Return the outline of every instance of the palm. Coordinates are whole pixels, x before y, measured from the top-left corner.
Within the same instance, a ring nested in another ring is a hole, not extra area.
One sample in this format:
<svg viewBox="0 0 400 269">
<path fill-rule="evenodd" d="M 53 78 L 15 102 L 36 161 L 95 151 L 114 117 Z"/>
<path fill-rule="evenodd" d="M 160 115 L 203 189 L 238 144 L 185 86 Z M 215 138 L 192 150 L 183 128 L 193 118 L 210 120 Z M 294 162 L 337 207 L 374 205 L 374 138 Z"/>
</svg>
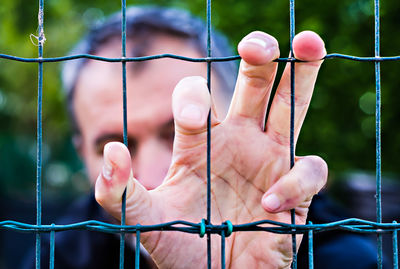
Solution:
<svg viewBox="0 0 400 269">
<path fill-rule="evenodd" d="M 276 39 L 259 32 L 248 35 L 238 49 L 243 58 L 233 99 L 227 116 L 223 122 L 219 122 L 212 108 L 211 169 L 211 222 L 216 225 L 228 220 L 235 224 L 247 223 L 265 219 L 290 223 L 290 208 L 296 208 L 296 223 L 304 223 L 312 196 L 322 188 L 327 176 L 326 166 L 322 159 L 310 156 L 298 159 L 291 170 L 289 163 L 290 74 L 289 65 L 284 71 L 271 107 L 264 131 L 263 125 L 265 112 L 278 65 L 271 60 L 279 56 Z M 130 158 L 128 150 L 115 148 L 114 152 L 125 151 L 119 158 L 105 152 L 105 158 L 114 159 L 113 164 L 119 162 L 114 181 L 106 181 L 101 174 L 96 184 L 96 198 L 103 207 L 116 217 L 120 216 L 121 194 L 127 185 L 127 224 L 134 225 L 138 223 L 148 225 L 177 220 L 184 220 L 197 223 L 206 216 L 207 201 L 206 174 L 207 168 L 206 147 L 206 117 L 211 105 L 210 97 L 204 80 L 193 77 L 184 79 L 176 86 L 173 96 L 173 109 L 175 121 L 175 139 L 171 166 L 163 184 L 154 190 L 147 191 L 130 177 Z M 285 268 L 290 265 L 292 252 L 290 235 L 280 235 L 264 232 L 243 232 L 233 234 L 226 239 L 226 260 L 229 267 L 272 268 Z M 189 267 L 204 268 L 207 262 L 206 241 L 197 235 L 178 232 L 150 232 L 142 234 L 142 242 L 160 268 L 182 268 Z M 320 62 L 296 63 L 296 112 L 294 120 L 294 140 L 296 141 L 310 101 Z M 309 62 L 319 59 L 325 54 L 322 41 L 317 35 L 309 32 L 302 34 L 293 44 L 295 56 Z M 219 266 L 220 240 L 218 235 L 212 235 L 213 268 Z M 273 207 L 268 199 L 273 196 L 279 201 Z"/>
<path fill-rule="evenodd" d="M 268 214 L 259 203 L 263 195 L 273 183 L 289 170 L 288 148 L 274 142 L 258 128 L 250 125 L 245 127 L 246 121 L 234 123 L 227 121 L 212 127 L 211 181 L 212 223 L 218 224 L 230 219 L 234 224 L 251 222 L 266 219 L 282 222 L 290 223 L 290 211 L 273 214 Z M 201 133 L 191 138 L 190 142 L 197 146 L 191 148 L 185 147 L 184 151 L 177 152 L 178 158 L 174 158 L 170 172 L 164 184 L 153 192 L 155 207 L 159 206 L 164 214 L 160 221 L 165 222 L 172 221 L 177 219 L 198 222 L 206 216 L 206 170 L 207 166 L 205 155 L 206 150 L 205 133 Z M 242 255 L 246 258 L 231 261 L 227 258 L 227 263 L 235 267 L 247 264 L 260 265 L 273 257 L 254 253 L 254 249 L 276 249 L 290 261 L 291 253 L 291 244 L 290 237 L 286 236 L 286 240 L 267 240 L 271 235 L 267 233 L 236 233 L 227 239 L 226 257 L 231 257 L 230 253 L 244 253 L 248 251 L 252 255 Z M 174 258 L 183 263 L 189 258 L 206 264 L 206 242 L 197 236 L 186 234 L 167 233 L 159 234 L 154 233 L 148 237 L 157 238 L 156 242 L 150 238 L 145 238 L 144 242 L 147 249 L 153 250 L 152 255 L 156 258 L 158 253 L 163 253 L 174 244 L 190 245 L 191 249 L 184 248 L 179 252 L 174 252 Z M 214 253 L 219 253 L 220 242 L 216 239 L 213 245 Z M 302 214 L 298 220 L 304 222 L 306 215 Z M 217 265 L 220 259 L 214 256 L 213 262 Z M 178 264 L 163 264 L 167 267 L 172 268 Z M 254 143 L 249 143 L 249 136 Z M 195 143 L 197 139 L 203 143 Z M 131 224 L 135 224 L 135 216 Z M 180 143 L 186 142 L 181 139 Z M 182 146 L 177 143 L 176 147 Z"/>
</svg>

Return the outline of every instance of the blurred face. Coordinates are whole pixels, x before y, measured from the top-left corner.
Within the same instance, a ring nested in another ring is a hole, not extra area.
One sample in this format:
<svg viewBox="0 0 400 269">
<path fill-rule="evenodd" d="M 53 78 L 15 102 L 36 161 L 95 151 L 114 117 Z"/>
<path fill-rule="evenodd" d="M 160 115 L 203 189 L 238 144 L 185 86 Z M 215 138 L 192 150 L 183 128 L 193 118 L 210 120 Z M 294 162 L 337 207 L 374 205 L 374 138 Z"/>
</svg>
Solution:
<svg viewBox="0 0 400 269">
<path fill-rule="evenodd" d="M 193 63 L 169 59 L 162 59 L 139 63 L 127 63 L 127 99 L 128 143 L 132 158 L 133 175 L 148 189 L 152 189 L 161 184 L 168 170 L 171 161 L 174 130 L 171 102 L 171 96 L 174 88 L 178 81 L 184 77 L 196 75 L 206 77 L 206 65 L 202 63 Z M 91 182 L 94 183 L 101 169 L 103 162 L 102 157 L 104 145 L 112 141 L 122 141 L 123 133 L 122 86 L 122 70 L 121 63 L 110 63 L 91 61 L 84 66 L 77 83 L 74 104 L 77 121 L 81 132 L 78 148 L 86 165 Z M 200 53 L 186 40 L 165 35 L 159 35 L 151 39 L 151 44 L 146 44 L 145 55 L 171 53 L 191 57 L 201 57 Z M 121 43 L 117 40 L 111 40 L 100 48 L 96 54 L 108 57 L 121 57 Z M 127 51 L 133 51 L 141 45 L 127 42 Z M 217 80 L 213 85 L 218 86 Z M 216 97 L 218 103 L 220 98 Z"/>
</svg>

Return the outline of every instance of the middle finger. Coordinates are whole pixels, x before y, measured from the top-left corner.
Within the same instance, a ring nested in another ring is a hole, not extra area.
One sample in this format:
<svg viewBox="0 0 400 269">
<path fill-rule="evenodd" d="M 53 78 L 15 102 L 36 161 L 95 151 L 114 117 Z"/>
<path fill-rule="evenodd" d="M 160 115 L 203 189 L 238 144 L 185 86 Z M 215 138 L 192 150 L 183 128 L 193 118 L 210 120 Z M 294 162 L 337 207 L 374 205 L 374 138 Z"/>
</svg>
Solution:
<svg viewBox="0 0 400 269">
<path fill-rule="evenodd" d="M 326 54 L 324 43 L 318 35 L 308 30 L 297 35 L 293 41 L 293 49 L 295 57 L 306 62 L 295 63 L 295 107 L 294 130 L 294 141 L 296 142 L 303 122 L 309 106 L 319 69 L 322 62 L 321 60 Z M 266 126 L 266 134 L 276 142 L 285 146 L 290 143 L 290 133 L 289 122 L 291 110 L 291 63 L 287 63 L 283 74 L 272 103 Z"/>
</svg>

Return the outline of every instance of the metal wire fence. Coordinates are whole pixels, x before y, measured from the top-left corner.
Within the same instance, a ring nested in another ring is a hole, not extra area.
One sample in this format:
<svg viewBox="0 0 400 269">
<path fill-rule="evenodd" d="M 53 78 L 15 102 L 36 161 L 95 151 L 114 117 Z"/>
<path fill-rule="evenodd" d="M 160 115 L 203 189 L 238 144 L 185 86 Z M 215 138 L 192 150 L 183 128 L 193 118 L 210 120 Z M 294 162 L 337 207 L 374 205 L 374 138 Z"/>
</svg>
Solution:
<svg viewBox="0 0 400 269">
<path fill-rule="evenodd" d="M 43 47 L 45 39 L 44 30 L 44 0 L 39 0 L 38 24 L 39 24 L 37 40 L 38 48 L 38 58 L 24 58 L 10 55 L 0 54 L 0 58 L 13 61 L 38 63 L 37 124 L 37 154 L 36 177 L 36 225 L 8 220 L 0 222 L 0 230 L 7 230 L 32 233 L 36 233 L 36 268 L 40 269 L 41 259 L 41 238 L 43 233 L 50 233 L 50 268 L 54 268 L 55 254 L 56 232 L 71 230 L 87 230 L 108 233 L 120 234 L 120 253 L 119 268 L 124 268 L 125 234 L 130 233 L 136 234 L 136 250 L 135 268 L 139 268 L 141 233 L 152 231 L 177 231 L 187 233 L 197 234 L 201 237 L 207 236 L 207 254 L 208 268 L 211 268 L 211 234 L 221 235 L 221 267 L 225 269 L 225 239 L 235 232 L 248 231 L 258 231 L 281 234 L 292 234 L 293 258 L 292 268 L 297 268 L 296 245 L 296 234 L 308 234 L 309 262 L 309 268 L 314 268 L 313 235 L 318 232 L 334 230 L 342 230 L 359 233 L 376 234 L 378 250 L 377 268 L 382 268 L 382 234 L 391 232 L 393 244 L 393 268 L 398 268 L 398 232 L 400 225 L 395 222 L 391 223 L 382 223 L 381 188 L 381 98 L 380 61 L 400 61 L 400 56 L 380 57 L 380 15 L 379 0 L 374 0 L 375 12 L 375 55 L 370 57 L 360 57 L 335 53 L 326 55 L 323 59 L 342 59 L 354 61 L 375 62 L 375 78 L 376 100 L 375 114 L 376 142 L 376 222 L 353 218 L 330 223 L 316 224 L 296 225 L 294 221 L 295 213 L 292 209 L 292 223 L 281 223 L 269 220 L 264 220 L 251 223 L 235 224 L 228 220 L 220 224 L 211 224 L 211 175 L 210 171 L 211 139 L 211 118 L 209 113 L 207 127 L 207 210 L 204 217 L 199 224 L 180 220 L 152 225 L 126 225 L 125 218 L 126 205 L 125 192 L 123 197 L 121 221 L 120 225 L 91 220 L 65 225 L 59 225 L 55 224 L 47 225 L 42 224 L 42 113 L 43 87 L 43 65 L 48 62 L 60 62 L 83 58 L 108 62 L 120 62 L 122 66 L 123 122 L 123 139 L 126 146 L 128 142 L 127 136 L 126 63 L 153 60 L 163 58 L 172 58 L 186 61 L 207 63 L 207 78 L 209 90 L 211 87 L 211 67 L 213 62 L 230 61 L 240 59 L 240 56 L 236 55 L 225 57 L 213 57 L 211 47 L 211 0 L 206 0 L 207 33 L 207 58 L 192 58 L 169 54 L 164 54 L 141 57 L 126 57 L 126 1 L 122 0 L 121 10 L 122 16 L 122 31 L 121 35 L 122 49 L 120 58 L 110 58 L 84 54 L 52 58 L 43 58 Z M 277 58 L 276 62 L 291 62 L 291 104 L 290 127 L 290 168 L 294 165 L 295 154 L 294 149 L 295 79 L 295 67 L 298 60 L 293 57 L 292 45 L 290 46 L 291 53 L 289 58 Z M 289 0 L 290 24 L 290 45 L 295 35 L 295 0 Z"/>
</svg>

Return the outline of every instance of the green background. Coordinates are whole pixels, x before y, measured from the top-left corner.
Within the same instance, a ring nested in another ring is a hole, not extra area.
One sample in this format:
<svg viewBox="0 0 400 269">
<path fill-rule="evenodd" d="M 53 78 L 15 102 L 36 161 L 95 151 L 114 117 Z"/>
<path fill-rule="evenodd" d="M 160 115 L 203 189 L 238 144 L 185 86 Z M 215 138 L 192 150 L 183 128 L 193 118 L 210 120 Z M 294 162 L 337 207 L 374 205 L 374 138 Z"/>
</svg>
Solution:
<svg viewBox="0 0 400 269">
<path fill-rule="evenodd" d="M 297 155 L 316 154 L 322 156 L 329 165 L 332 183 L 338 174 L 349 171 L 362 171 L 373 172 L 375 168 L 375 88 L 374 63 L 332 59 L 324 62 L 315 90 L 315 94 L 296 149 Z M 0 174 L 1 192 L 24 198 L 33 197 L 36 178 L 35 174 L 36 154 L 36 118 L 37 64 L 0 60 Z M 44 68 L 43 128 L 44 154 L 43 187 L 47 196 L 57 198 L 62 194 L 70 196 L 85 192 L 89 189 L 82 166 L 71 144 L 69 126 L 66 116 L 64 100 L 59 77 L 59 63 L 45 63 Z M 358 0 L 330 1 L 318 1 L 304 0 L 296 2 L 296 31 L 313 30 L 320 34 L 325 41 L 328 53 L 335 52 L 360 56 L 374 56 L 374 10 L 373 1 Z M 253 30 L 261 30 L 269 33 L 279 40 L 282 57 L 288 56 L 289 32 L 289 1 L 276 0 L 266 1 L 249 1 L 225 0 L 212 2 L 212 24 L 228 36 L 234 48 L 244 35 Z M 109 14 L 120 9 L 120 1 L 45 0 L 44 28 L 47 41 L 44 46 L 44 57 L 64 56 L 86 31 L 94 21 L 101 21 Z M 37 1 L 3 0 L 0 6 L 0 53 L 26 57 L 37 57 L 37 47 L 31 42 L 30 34 L 37 34 Z M 399 62 L 383 62 L 382 67 L 382 166 L 384 173 L 395 177 L 400 173 L 397 155 L 400 149 L 398 117 L 399 113 L 398 102 L 400 93 L 397 89 L 400 84 Z M 400 1 L 381 1 L 381 56 L 399 55 L 400 39 L 398 29 Z M 201 17 L 205 18 L 205 1 L 128 1 L 128 4 L 155 4 L 176 6 L 190 10 Z"/>
<path fill-rule="evenodd" d="M 332 59 L 323 64 L 315 89 L 315 93 L 296 150 L 297 155 L 317 154 L 323 157 L 329 165 L 331 187 L 344 185 L 342 179 L 354 178 L 354 170 L 373 175 L 375 171 L 375 88 L 374 63 Z M 35 223 L 36 141 L 37 63 L 23 63 L 0 59 L 0 219 L 9 219 Z M 44 67 L 43 116 L 43 223 L 51 223 L 74 197 L 87 193 L 90 189 L 83 167 L 72 146 L 59 73 L 60 63 L 45 63 Z M 325 1 L 297 0 L 296 5 L 296 31 L 313 30 L 320 34 L 325 41 L 328 53 L 340 53 L 361 56 L 374 56 L 374 1 L 360 0 Z M 282 57 L 289 55 L 289 1 L 278 0 L 262 1 L 214 0 L 212 4 L 212 22 L 214 27 L 226 34 L 234 47 L 244 35 L 253 30 L 262 30 L 276 37 L 279 42 Z M 105 16 L 120 9 L 120 1 L 51 0 L 45 1 L 44 28 L 47 41 L 44 46 L 44 57 L 64 56 L 95 21 L 104 20 Z M 398 121 L 399 117 L 400 81 L 399 62 L 385 62 L 381 64 L 382 70 L 382 167 L 385 177 L 384 183 L 387 201 L 383 211 L 389 214 L 388 222 L 398 213 L 397 204 L 398 190 L 389 186 L 387 178 L 397 181 L 400 171 L 398 154 L 400 150 L 399 127 Z M 37 57 L 37 47 L 31 41 L 30 34 L 37 35 L 38 0 L 0 0 L 0 53 L 24 57 Z M 381 1 L 381 56 L 399 55 L 400 42 L 399 23 L 400 1 Z M 24 252 L 34 245 L 34 235 L 0 231 L 0 268 L 16 268 Z M 347 194 L 347 200 L 354 199 L 346 205 L 363 216 L 374 218 L 375 205 L 373 199 L 375 189 L 372 175 L 370 184 L 357 186 L 366 196 L 346 193 L 340 187 L 336 194 L 342 197 Z M 204 19 L 206 1 L 191 0 L 183 1 L 128 1 L 128 4 L 158 4 L 186 8 Z"/>
</svg>

